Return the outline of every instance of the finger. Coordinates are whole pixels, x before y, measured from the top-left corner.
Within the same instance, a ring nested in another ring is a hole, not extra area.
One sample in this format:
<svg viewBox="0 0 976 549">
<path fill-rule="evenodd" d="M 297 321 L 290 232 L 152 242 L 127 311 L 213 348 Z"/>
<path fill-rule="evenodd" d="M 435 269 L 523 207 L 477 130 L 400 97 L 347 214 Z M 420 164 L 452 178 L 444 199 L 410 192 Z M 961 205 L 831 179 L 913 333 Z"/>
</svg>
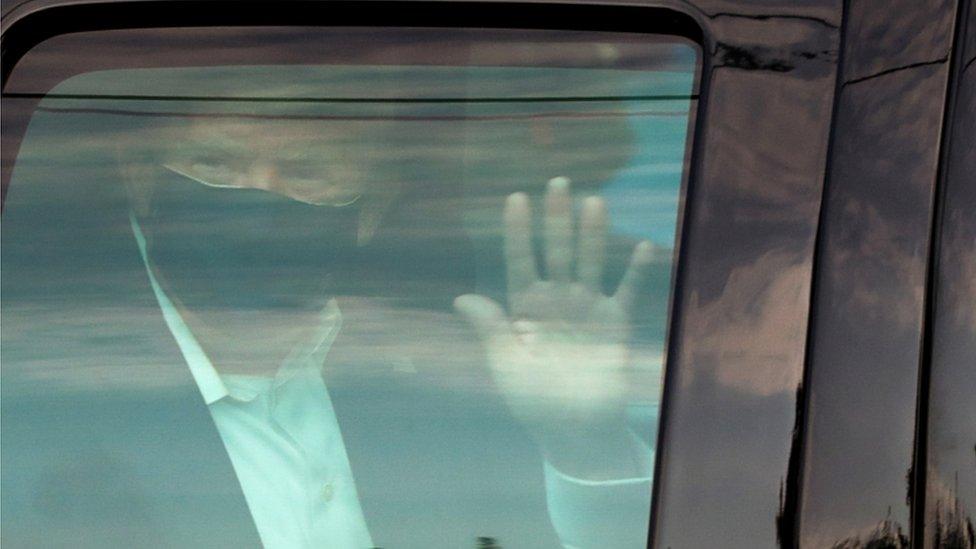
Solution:
<svg viewBox="0 0 976 549">
<path fill-rule="evenodd" d="M 590 196 L 583 202 L 580 223 L 580 228 L 577 261 L 577 271 L 579 281 L 594 292 L 602 292 L 602 275 L 605 262 L 607 231 L 607 216 L 605 202 L 601 197 Z"/>
<path fill-rule="evenodd" d="M 524 193 L 514 193 L 507 198 L 504 213 L 504 247 L 509 293 L 513 293 L 521 291 L 533 284 L 538 278 L 535 256 L 532 249 L 531 236 L 531 213 L 528 198 Z"/>
<path fill-rule="evenodd" d="M 572 253 L 572 202 L 569 188 L 570 180 L 564 177 L 550 179 L 545 199 L 545 211 L 544 226 L 546 266 L 548 279 L 558 281 L 569 281 L 571 273 Z"/>
<path fill-rule="evenodd" d="M 509 321 L 504 311 L 498 303 L 484 296 L 473 294 L 465 294 L 454 299 L 454 308 L 470 323 L 484 343 L 497 344 L 514 344 L 514 338 Z"/>
<path fill-rule="evenodd" d="M 625 311 L 632 312 L 642 286 L 649 272 L 649 267 L 653 258 L 653 245 L 646 240 L 639 243 L 635 248 L 628 267 L 614 297 Z"/>
</svg>

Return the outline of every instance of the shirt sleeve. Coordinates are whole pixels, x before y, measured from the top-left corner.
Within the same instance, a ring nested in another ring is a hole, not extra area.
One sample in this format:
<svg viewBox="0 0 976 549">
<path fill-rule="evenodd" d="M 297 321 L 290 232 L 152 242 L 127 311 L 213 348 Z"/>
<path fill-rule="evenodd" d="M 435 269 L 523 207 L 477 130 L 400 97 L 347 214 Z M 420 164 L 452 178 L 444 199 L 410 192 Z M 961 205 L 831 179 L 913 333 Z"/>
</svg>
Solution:
<svg viewBox="0 0 976 549">
<path fill-rule="evenodd" d="M 646 546 L 649 520 L 654 457 L 654 451 L 641 441 L 640 448 L 647 448 L 642 457 L 642 469 L 645 473 L 638 477 L 598 481 L 575 478 L 560 471 L 548 462 L 544 462 L 544 475 L 548 510 L 551 522 L 563 546 L 568 549 L 588 549 L 592 548 L 609 549 L 629 549 Z"/>
</svg>

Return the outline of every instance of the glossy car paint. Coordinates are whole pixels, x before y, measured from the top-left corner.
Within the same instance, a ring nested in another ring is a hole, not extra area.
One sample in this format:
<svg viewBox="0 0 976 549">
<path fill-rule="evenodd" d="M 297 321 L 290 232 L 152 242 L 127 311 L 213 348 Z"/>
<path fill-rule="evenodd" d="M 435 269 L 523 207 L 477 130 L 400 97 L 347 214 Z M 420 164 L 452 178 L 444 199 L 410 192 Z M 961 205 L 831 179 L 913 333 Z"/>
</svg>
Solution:
<svg viewBox="0 0 976 549">
<path fill-rule="evenodd" d="M 907 544 L 910 528 L 910 501 L 917 389 L 922 340 L 926 272 L 942 122 L 955 14 L 953 1 L 895 2 L 895 13 L 879 19 L 878 14 L 892 6 L 891 2 L 859 2 L 849 5 L 833 142 L 815 274 L 809 361 L 807 422 L 801 486 L 800 546 L 822 547 L 884 539 Z"/>
<path fill-rule="evenodd" d="M 802 376 L 815 239 L 827 152 L 841 18 L 841 2 L 796 3 L 696 3 L 696 12 L 711 40 L 711 65 L 705 67 L 704 94 L 694 152 L 674 298 L 664 406 L 651 542 L 655 547 L 772 547 L 780 543 L 781 507 L 785 497 L 797 395 Z"/>
<path fill-rule="evenodd" d="M 910 536 L 908 489 L 915 428 L 916 392 L 924 331 L 925 269 L 956 3 L 948 0 L 873 2 L 758 0 L 626 1 L 628 7 L 665 7 L 691 16 L 702 28 L 706 57 L 674 295 L 665 394 L 652 515 L 651 544 L 658 547 L 728 547 L 827 546 L 864 534 L 885 520 L 896 521 Z M 947 267 L 942 292 L 959 305 L 936 307 L 936 340 L 933 348 L 932 401 L 973 371 L 972 286 L 957 288 L 972 272 L 972 209 L 961 205 L 955 226 L 950 222 L 953 200 L 972 200 L 972 127 L 961 124 L 957 168 L 947 177 L 945 226 L 942 249 L 951 251 L 959 267 Z M 972 395 L 958 393 L 944 411 L 932 410 L 930 427 L 933 476 L 973 470 Z M 272 10 L 258 3 L 235 3 L 237 25 L 251 13 L 255 22 L 266 24 L 303 12 L 326 12 L 335 2 L 277 2 Z M 15 29 L 46 7 L 70 2 L 30 0 L 5 9 L 3 29 Z M 526 25 L 526 14 L 544 3 L 496 6 L 492 17 Z M 443 9 L 412 9 L 410 18 L 437 17 L 467 4 L 450 1 Z M 962 94 L 957 112 L 973 109 L 971 68 Z M 194 13 L 173 1 L 168 19 Z M 962 414 L 942 435 L 939 417 Z M 640 27 L 640 13 L 628 12 L 625 25 Z M 5 118 L 4 142 L 19 133 Z M 5 72 L 12 65 L 5 32 Z M 384 24 L 396 24 L 396 14 L 385 14 Z M 4 147 L 5 181 L 10 157 Z"/>
<path fill-rule="evenodd" d="M 960 15 L 962 29 L 957 32 L 954 65 L 953 95 L 949 103 L 942 170 L 940 202 L 935 225 L 930 294 L 929 339 L 930 345 L 927 432 L 921 435 L 926 443 L 925 463 L 924 526 L 921 546 L 928 548 L 973 546 L 976 541 L 976 475 L 976 399 L 973 395 L 976 384 L 976 229 L 976 92 L 976 11 L 969 1 Z"/>
</svg>

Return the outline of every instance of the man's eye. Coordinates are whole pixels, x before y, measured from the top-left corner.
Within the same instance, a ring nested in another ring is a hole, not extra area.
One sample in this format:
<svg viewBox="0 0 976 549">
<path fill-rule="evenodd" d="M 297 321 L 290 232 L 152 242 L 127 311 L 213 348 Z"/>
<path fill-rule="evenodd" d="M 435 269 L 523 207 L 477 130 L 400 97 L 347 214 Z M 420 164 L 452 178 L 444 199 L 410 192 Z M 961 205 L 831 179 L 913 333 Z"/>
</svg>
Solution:
<svg viewBox="0 0 976 549">
<path fill-rule="evenodd" d="M 203 158 L 205 159 L 195 159 L 190 163 L 189 168 L 191 174 L 204 180 L 205 183 L 217 185 L 227 185 L 232 182 L 235 174 L 229 165 L 224 161 L 216 159 Z"/>
<path fill-rule="evenodd" d="M 232 167 L 223 160 L 207 158 L 195 158 L 188 161 L 164 163 L 164 167 L 173 172 L 208 186 L 217 187 L 234 187 L 238 175 Z"/>
<path fill-rule="evenodd" d="M 215 162 L 194 160 L 190 165 L 191 170 L 202 172 L 219 173 L 225 172 L 228 173 L 231 171 L 226 164 Z"/>
<path fill-rule="evenodd" d="M 191 157 L 191 164 L 195 165 L 218 166 L 226 163 L 224 157 L 216 155 L 198 155 Z"/>
<path fill-rule="evenodd" d="M 198 152 L 187 157 L 187 163 L 194 168 L 207 169 L 225 168 L 230 164 L 228 156 L 217 153 L 204 151 L 205 152 Z"/>
</svg>

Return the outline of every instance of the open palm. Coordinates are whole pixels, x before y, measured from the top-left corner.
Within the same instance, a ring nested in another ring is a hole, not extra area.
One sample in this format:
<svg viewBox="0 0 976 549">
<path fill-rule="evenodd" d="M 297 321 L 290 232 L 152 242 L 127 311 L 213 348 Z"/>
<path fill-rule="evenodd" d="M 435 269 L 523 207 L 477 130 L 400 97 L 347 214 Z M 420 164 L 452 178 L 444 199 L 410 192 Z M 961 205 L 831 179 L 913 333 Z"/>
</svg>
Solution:
<svg viewBox="0 0 976 549">
<path fill-rule="evenodd" d="M 607 244 L 607 213 L 603 199 L 589 196 L 582 204 L 578 234 L 574 228 L 573 205 L 568 179 L 558 178 L 550 181 L 545 200 L 544 234 L 546 278 L 540 278 L 532 245 L 532 219 L 527 195 L 518 192 L 507 198 L 504 214 L 504 246 L 508 284 L 507 310 L 487 297 L 469 294 L 458 297 L 454 304 L 476 330 L 485 347 L 488 360 L 496 385 L 515 416 L 535 433 L 562 427 L 578 429 L 622 419 L 629 383 L 629 342 L 632 330 L 631 315 L 641 281 L 645 278 L 653 253 L 649 241 L 638 244 L 618 289 L 610 296 L 601 291 Z"/>
</svg>

